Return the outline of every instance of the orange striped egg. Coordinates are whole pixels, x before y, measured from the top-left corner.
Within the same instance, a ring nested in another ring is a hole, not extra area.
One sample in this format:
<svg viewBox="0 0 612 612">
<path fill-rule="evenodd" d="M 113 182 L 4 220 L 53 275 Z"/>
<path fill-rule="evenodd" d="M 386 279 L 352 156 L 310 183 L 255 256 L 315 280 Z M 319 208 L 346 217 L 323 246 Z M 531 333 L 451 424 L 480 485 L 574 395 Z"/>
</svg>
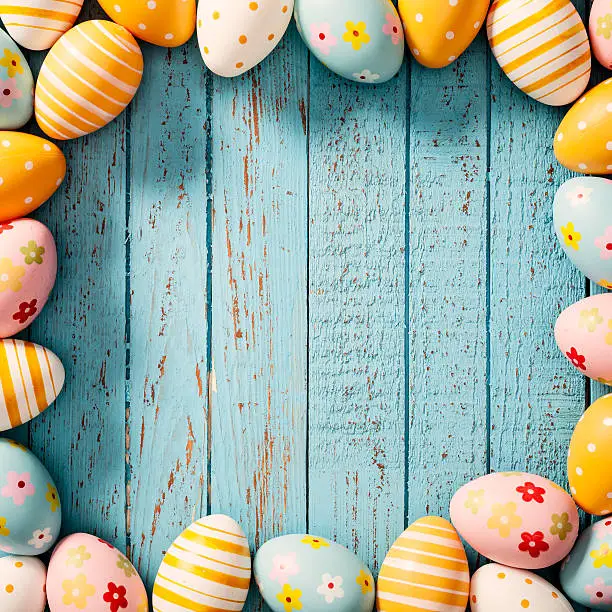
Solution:
<svg viewBox="0 0 612 612">
<path fill-rule="evenodd" d="M 143 70 L 143 60 L 141 50 L 131 34 L 122 26 L 109 21 L 96 20 L 83 23 L 72 29 L 55 44 L 44 61 L 36 87 L 35 100 L 35 110 L 38 123 L 42 130 L 51 137 L 62 140 L 76 138 L 96 131 L 117 117 L 132 100 L 140 84 Z"/>
<path fill-rule="evenodd" d="M 65 372 L 62 364 L 57 356 L 45 348 L 29 342 L 12 339 L 10 340 L 0 340 L 0 431 L 6 431 L 29 421 L 40 414 L 57 398 L 64 384 Z"/>
<path fill-rule="evenodd" d="M 452 525 L 443 518 L 431 516 L 419 519 L 406 529 L 393 545 L 382 564 L 378 580 L 377 593 L 377 611 L 382 612 L 410 612 L 414 610 L 445 612 L 464 612 L 468 602 L 470 577 L 466 555 L 458 535 Z"/>
<path fill-rule="evenodd" d="M 68 30 L 72 27 L 80 12 L 83 4 L 83 0 L 0 0 L 0 16 L 8 32 L 15 41 L 25 48 L 32 50 L 41 50 L 48 49 Z"/>
<path fill-rule="evenodd" d="M 577 99 L 585 89 L 589 81 L 591 68 L 591 58 L 590 47 L 586 30 L 578 13 L 570 0 L 495 0 L 490 8 L 487 23 L 487 32 L 491 49 L 501 67 L 513 83 L 531 97 L 547 105 L 558 106 L 570 103 Z"/>
<path fill-rule="evenodd" d="M 153 609 L 157 612 L 217 612 L 242 610 L 248 593 L 251 573 L 251 557 L 247 540 L 240 526 L 232 518 L 222 515 L 211 515 L 195 522 L 176 539 L 164 557 L 156 578 L 153 591 Z"/>
</svg>

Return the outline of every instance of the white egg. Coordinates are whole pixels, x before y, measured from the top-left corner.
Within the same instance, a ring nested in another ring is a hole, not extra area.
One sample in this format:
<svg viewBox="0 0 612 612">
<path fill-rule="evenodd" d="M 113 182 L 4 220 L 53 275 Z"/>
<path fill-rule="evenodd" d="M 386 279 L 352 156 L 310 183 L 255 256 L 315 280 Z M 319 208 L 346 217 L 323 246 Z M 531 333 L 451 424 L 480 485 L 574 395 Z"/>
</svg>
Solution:
<svg viewBox="0 0 612 612">
<path fill-rule="evenodd" d="M 46 603 L 46 594 L 45 590 L 46 578 L 46 566 L 37 558 L 31 557 L 7 556 L 0 559 L 0 611 L 5 612 L 44 612 Z"/>
</svg>

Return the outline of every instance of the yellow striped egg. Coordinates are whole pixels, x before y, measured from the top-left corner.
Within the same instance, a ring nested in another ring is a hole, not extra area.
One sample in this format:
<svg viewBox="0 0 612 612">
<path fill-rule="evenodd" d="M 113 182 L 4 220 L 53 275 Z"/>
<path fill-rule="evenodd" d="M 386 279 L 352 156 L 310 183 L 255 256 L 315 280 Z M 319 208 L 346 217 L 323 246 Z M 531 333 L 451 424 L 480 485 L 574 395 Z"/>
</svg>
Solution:
<svg viewBox="0 0 612 612">
<path fill-rule="evenodd" d="M 377 584 L 377 612 L 410 612 L 415 611 L 464 612 L 468 602 L 470 577 L 466 555 L 458 534 L 450 523 L 443 518 L 431 516 L 419 519 L 406 529 L 393 545 L 382 564 Z"/>
<path fill-rule="evenodd" d="M 501 67 L 513 83 L 529 96 L 547 105 L 558 106 L 570 103 L 577 99 L 585 89 L 589 81 L 591 68 L 591 57 L 589 41 L 583 22 L 570 0 L 495 0 L 490 8 L 487 23 L 487 34 L 492 51 Z"/>
<path fill-rule="evenodd" d="M 48 136 L 62 140 L 76 138 L 93 132 L 103 127 L 118 116 L 132 100 L 140 84 L 143 70 L 143 60 L 141 51 L 133 36 L 123 27 L 110 21 L 95 20 L 85 22 L 72 29 L 55 44 L 44 61 L 36 87 L 35 100 L 35 110 L 38 124 Z"/>
<path fill-rule="evenodd" d="M 238 612 L 242 610 L 248 593 L 251 574 L 251 556 L 246 536 L 239 525 L 232 518 L 222 515 L 211 515 L 197 521 L 179 535 L 166 554 L 158 571 L 153 590 L 153 611 L 158 612 L 222 612 L 229 611 Z"/>
<path fill-rule="evenodd" d="M 83 0 L 0 0 L 0 16 L 8 32 L 15 41 L 25 48 L 32 50 L 41 50 L 48 49 L 68 30 L 72 27 L 82 8 Z"/>
<path fill-rule="evenodd" d="M 0 431 L 6 431 L 29 421 L 45 410 L 57 398 L 64 384 L 65 372 L 62 364 L 58 357 L 44 347 L 25 341 L 11 339 L 9 340 L 0 340 Z"/>
</svg>

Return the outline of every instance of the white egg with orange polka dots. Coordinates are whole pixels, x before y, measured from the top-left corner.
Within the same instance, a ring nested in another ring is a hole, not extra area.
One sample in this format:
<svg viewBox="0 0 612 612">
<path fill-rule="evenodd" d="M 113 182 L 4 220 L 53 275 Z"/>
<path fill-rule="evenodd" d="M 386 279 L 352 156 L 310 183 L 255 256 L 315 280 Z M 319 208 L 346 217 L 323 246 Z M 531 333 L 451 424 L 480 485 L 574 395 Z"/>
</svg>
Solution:
<svg viewBox="0 0 612 612">
<path fill-rule="evenodd" d="M 197 15 L 197 30 L 199 47 L 206 66 L 213 72 L 223 77 L 235 77 L 249 70 L 262 61 L 273 51 L 285 33 L 293 11 L 293 0 L 200 0 Z"/>
<path fill-rule="evenodd" d="M 46 604 L 46 594 L 45 590 L 46 578 L 46 567 L 38 558 L 32 557 L 7 556 L 0 559 L 0 611 L 5 612 L 44 612 Z"/>
<path fill-rule="evenodd" d="M 561 592 L 545 580 L 532 572 L 491 563 L 482 567 L 473 575 L 470 590 L 470 603 L 472 612 L 523 612 L 527 610 L 535 612 L 573 612 L 573 608 Z"/>
</svg>

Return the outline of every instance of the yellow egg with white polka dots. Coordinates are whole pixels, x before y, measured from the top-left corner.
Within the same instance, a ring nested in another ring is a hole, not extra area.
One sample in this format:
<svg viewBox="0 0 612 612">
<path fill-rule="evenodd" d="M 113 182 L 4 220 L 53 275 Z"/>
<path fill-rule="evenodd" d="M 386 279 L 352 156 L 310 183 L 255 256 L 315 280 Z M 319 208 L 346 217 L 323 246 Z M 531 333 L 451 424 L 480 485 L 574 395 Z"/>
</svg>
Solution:
<svg viewBox="0 0 612 612">
<path fill-rule="evenodd" d="M 441 68 L 449 65 L 466 50 L 478 33 L 485 19 L 489 5 L 489 0 L 399 0 L 398 8 L 403 24 L 408 46 L 416 60 L 423 65 L 430 68 Z"/>
<path fill-rule="evenodd" d="M 5 612 L 44 612 L 46 604 L 46 594 L 45 590 L 46 576 L 46 569 L 43 563 L 36 557 L 6 556 L 0 559 L 0 611 Z"/>
<path fill-rule="evenodd" d="M 152 44 L 164 47 L 177 47 L 187 42 L 194 33 L 196 21 L 196 0 L 98 0 L 99 4 L 112 20 L 123 26 L 136 37 Z"/>
</svg>

